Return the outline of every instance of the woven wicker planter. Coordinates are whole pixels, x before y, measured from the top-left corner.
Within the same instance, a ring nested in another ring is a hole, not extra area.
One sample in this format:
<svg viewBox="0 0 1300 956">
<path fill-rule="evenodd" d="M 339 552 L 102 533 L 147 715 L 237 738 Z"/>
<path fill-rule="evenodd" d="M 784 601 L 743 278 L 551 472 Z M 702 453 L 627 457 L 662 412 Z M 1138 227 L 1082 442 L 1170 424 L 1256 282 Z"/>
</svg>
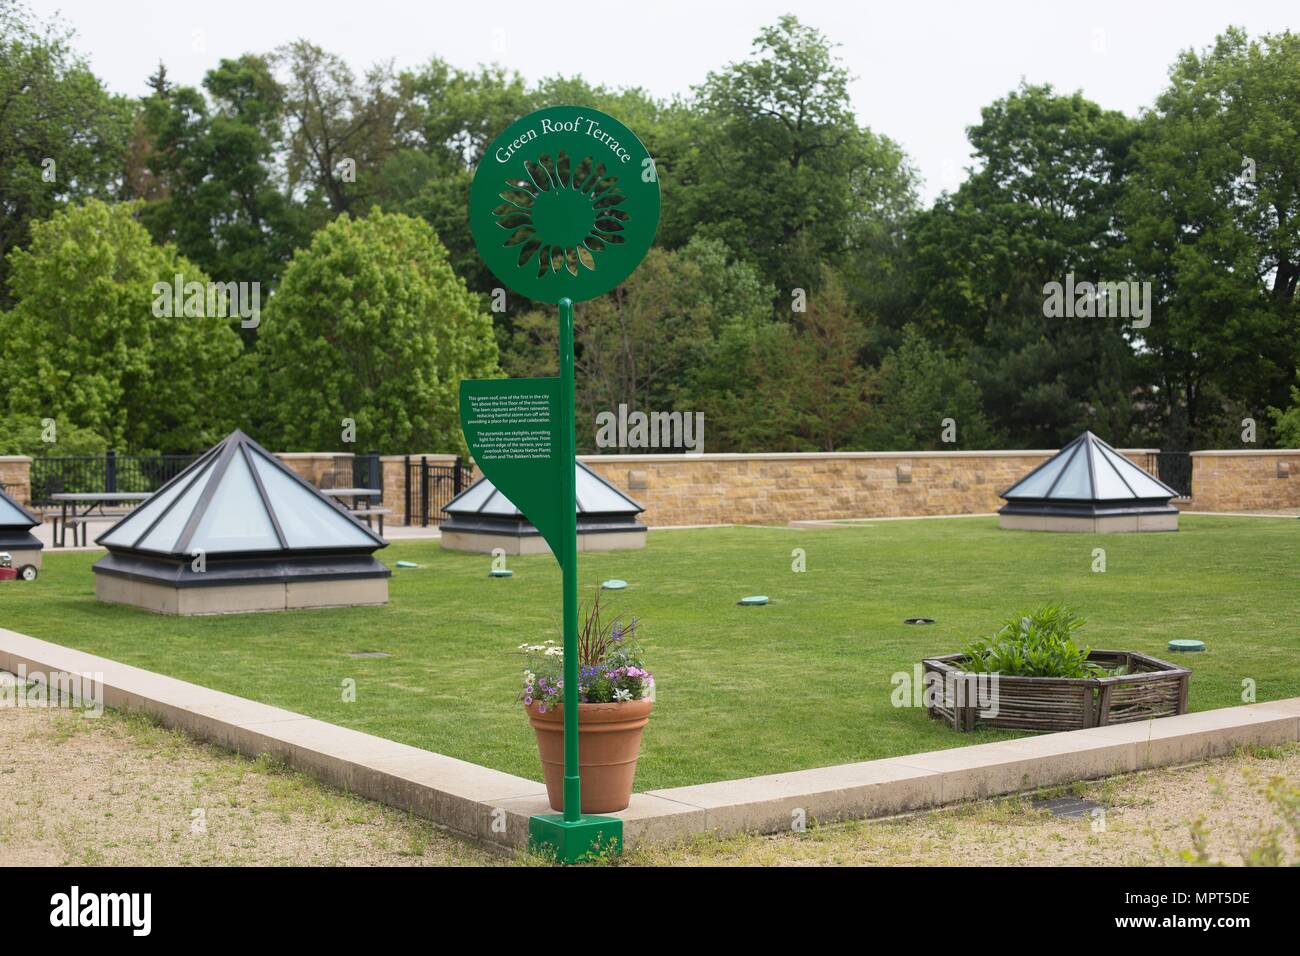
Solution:
<svg viewBox="0 0 1300 956">
<path fill-rule="evenodd" d="M 961 670 L 965 655 L 955 654 L 922 660 L 927 682 L 937 679 L 927 676 L 936 672 L 944 689 L 941 702 L 926 708 L 929 715 L 963 731 L 982 726 L 1045 731 L 1066 731 L 1186 713 L 1190 670 L 1137 652 L 1095 650 L 1087 658 L 1111 671 L 1127 665 L 1128 674 L 1095 678 L 999 677 L 997 685 L 997 716 L 984 716 L 974 693 L 955 694 L 956 686 L 977 676 Z"/>
</svg>

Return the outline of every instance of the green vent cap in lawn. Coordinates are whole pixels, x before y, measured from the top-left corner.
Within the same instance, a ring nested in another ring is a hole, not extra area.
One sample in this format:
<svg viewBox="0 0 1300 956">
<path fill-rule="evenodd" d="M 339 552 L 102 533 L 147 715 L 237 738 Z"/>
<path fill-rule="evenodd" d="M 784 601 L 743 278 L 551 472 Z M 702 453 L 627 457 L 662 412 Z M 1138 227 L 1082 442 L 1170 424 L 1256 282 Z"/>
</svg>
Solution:
<svg viewBox="0 0 1300 956">
<path fill-rule="evenodd" d="M 1167 646 L 1169 651 L 1173 652 L 1186 653 L 1202 652 L 1206 650 L 1205 643 L 1199 640 L 1183 639 L 1179 639 L 1169 641 Z"/>
<path fill-rule="evenodd" d="M 419 566 L 416 562 L 400 560 L 395 563 L 398 568 L 418 568 Z"/>
<path fill-rule="evenodd" d="M 513 571 L 509 569 L 492 569 L 489 576 L 503 578 L 513 576 Z"/>
<path fill-rule="evenodd" d="M 611 579 L 602 583 L 601 587 L 604 589 L 613 590 L 619 590 L 627 588 L 627 582 L 620 579 Z"/>
<path fill-rule="evenodd" d="M 743 597 L 737 604 L 744 606 L 765 605 L 769 603 L 769 598 L 765 595 L 756 595 L 752 596 Z"/>
</svg>

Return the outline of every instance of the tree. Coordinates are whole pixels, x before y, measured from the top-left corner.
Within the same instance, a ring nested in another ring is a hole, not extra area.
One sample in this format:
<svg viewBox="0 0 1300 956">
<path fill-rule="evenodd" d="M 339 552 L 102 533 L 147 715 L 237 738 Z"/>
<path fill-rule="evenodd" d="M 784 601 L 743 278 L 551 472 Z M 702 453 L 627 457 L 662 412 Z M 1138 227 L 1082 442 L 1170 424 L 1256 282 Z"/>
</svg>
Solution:
<svg viewBox="0 0 1300 956">
<path fill-rule="evenodd" d="M 59 429 L 56 422 L 52 432 L 47 427 L 48 420 L 29 414 L 0 415 L 0 455 L 24 455 L 34 457 L 50 455 L 65 456 L 102 456 L 108 449 L 108 443 L 98 434 L 88 429 L 69 424 Z"/>
<path fill-rule="evenodd" d="M 1049 86 L 1023 86 L 982 110 L 982 121 L 968 132 L 979 166 L 953 195 L 944 195 L 911 229 L 911 275 L 917 303 L 914 321 L 925 336 L 951 354 L 967 354 L 990 420 L 1019 447 L 1057 447 L 1088 427 L 1119 444 L 1135 430 L 1137 388 L 1132 317 L 1047 317 L 1043 310 L 1046 285 L 1065 282 L 1071 273 L 1081 282 L 1124 281 L 1132 278 L 1123 268 L 1115 216 L 1135 131 L 1132 121 L 1085 99 L 1081 94 L 1058 95 Z"/>
<path fill-rule="evenodd" d="M 158 241 L 174 241 L 181 253 L 221 281 L 258 282 L 269 292 L 295 247 L 307 239 L 310 213 L 295 206 L 275 181 L 273 162 L 280 140 L 283 94 L 264 58 L 248 55 L 235 60 L 224 60 L 206 75 L 203 85 L 212 106 L 198 89 L 170 87 L 162 72 L 150 81 L 156 92 L 144 101 L 143 124 L 150 143 L 145 165 L 151 175 L 145 185 L 153 199 L 145 205 L 140 216 Z"/>
<path fill-rule="evenodd" d="M 459 422 L 458 382 L 465 377 L 491 377 L 497 373 L 497 352 L 490 319 L 447 264 L 447 252 L 432 229 L 419 219 L 376 210 L 357 220 L 346 213 L 316 233 L 309 247 L 296 252 L 264 317 L 256 344 L 267 418 L 265 432 L 284 448 L 294 450 L 349 449 L 342 441 L 343 419 L 355 421 L 357 441 L 366 447 L 391 451 L 464 452 Z"/>
<path fill-rule="evenodd" d="M 901 343 L 887 355 L 881 367 L 878 381 L 879 403 L 875 411 L 869 441 L 874 448 L 891 450 L 927 450 L 978 449 L 993 447 L 995 439 L 982 411 L 980 392 L 964 362 L 951 358 L 924 337 L 916 327 L 908 325 L 904 330 Z M 944 442 L 947 419 L 951 419 L 956 442 Z"/>
<path fill-rule="evenodd" d="M 283 71 L 285 138 L 288 145 L 287 177 L 292 192 L 302 191 L 325 202 L 334 215 L 365 207 L 375 197 L 381 170 L 386 160 L 400 149 L 411 133 L 412 112 L 404 91 L 389 64 L 377 64 L 369 69 L 360 83 L 343 59 L 300 39 L 277 50 L 272 63 Z"/>
<path fill-rule="evenodd" d="M 158 314 L 155 283 L 207 283 L 207 277 L 169 246 L 158 247 L 132 215 L 137 206 L 93 201 L 57 212 L 49 221 L 33 223 L 30 247 L 9 253 L 15 307 L 0 320 L 0 381 L 0 412 L 37 419 L 52 418 L 62 433 L 85 427 L 115 448 L 134 451 L 191 452 L 210 445 L 227 431 L 242 376 L 239 339 L 234 327 L 238 320 L 211 315 Z"/>
<path fill-rule="evenodd" d="M 89 197 L 107 198 L 115 192 L 130 129 L 130 105 L 123 99 L 109 95 L 79 56 L 70 49 L 71 32 L 55 24 L 39 26 L 30 22 L 25 11 L 11 0 L 0 0 L 0 308 L 11 301 L 8 283 L 8 252 L 27 243 L 31 223 L 47 218 L 62 205 Z"/>
<path fill-rule="evenodd" d="M 1242 30 L 1233 27 L 1204 52 L 1184 51 L 1172 68 L 1170 85 L 1145 119 L 1122 209 L 1132 269 L 1149 277 L 1157 294 L 1150 328 L 1143 332 L 1148 377 L 1157 387 L 1166 447 L 1191 448 L 1243 415 L 1261 418 L 1267 405 L 1283 405 L 1300 355 L 1300 317 L 1295 296 L 1300 273 L 1300 70 L 1300 36 L 1286 33 L 1250 40 Z"/>
<path fill-rule="evenodd" d="M 1274 423 L 1276 446 L 1283 448 L 1300 448 L 1300 388 L 1293 385 L 1290 389 L 1291 406 L 1285 410 L 1273 407 L 1268 408 L 1268 412 Z M 1300 372 L 1297 372 L 1297 381 L 1300 381 Z"/>
<path fill-rule="evenodd" d="M 867 326 L 849 301 L 839 277 L 826 267 L 819 281 L 819 291 L 809 296 L 804 311 L 795 313 L 793 321 L 731 318 L 720 337 L 710 377 L 717 384 L 717 375 L 729 364 L 732 387 L 703 395 L 707 439 L 714 450 L 833 451 L 860 446 L 870 417 L 873 388 L 871 370 L 861 365 L 861 353 L 868 337 Z"/>
<path fill-rule="evenodd" d="M 696 92 L 702 113 L 691 131 L 699 144 L 682 158 L 675 173 L 683 182 L 676 198 L 683 208 L 679 222 L 692 224 L 702 236 L 721 238 L 734 250 L 750 257 L 781 292 L 816 286 L 823 264 L 843 266 L 870 245 L 879 217 L 900 207 L 910 209 L 913 177 L 897 145 L 857 125 L 848 96 L 849 75 L 822 34 L 787 15 L 775 25 L 759 31 L 752 58 L 710 74 Z"/>
</svg>

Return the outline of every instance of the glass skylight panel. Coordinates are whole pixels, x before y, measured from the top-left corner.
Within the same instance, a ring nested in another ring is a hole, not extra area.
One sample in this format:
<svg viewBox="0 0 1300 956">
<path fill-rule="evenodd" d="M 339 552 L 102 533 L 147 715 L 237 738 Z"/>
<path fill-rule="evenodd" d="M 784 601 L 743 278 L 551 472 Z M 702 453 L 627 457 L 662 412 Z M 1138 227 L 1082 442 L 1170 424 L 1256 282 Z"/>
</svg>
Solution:
<svg viewBox="0 0 1300 956">
<path fill-rule="evenodd" d="M 280 550 L 280 544 L 271 520 L 264 507 L 252 474 L 242 454 L 236 451 L 205 510 L 193 537 L 186 547 L 187 552 L 223 553 L 249 551 Z"/>
<path fill-rule="evenodd" d="M 139 549 L 171 554 L 176 553 L 178 540 L 210 477 L 211 469 L 209 464 L 199 476 L 186 487 L 175 505 L 148 535 L 145 539 L 135 546 Z M 132 521 L 133 528 L 115 529 L 111 537 L 116 538 L 120 530 L 126 531 L 125 539 L 120 542 L 105 537 L 104 543 L 119 544 L 123 546 L 131 546 L 136 538 L 147 528 L 158 512 L 154 511 L 146 520 Z M 156 495 L 146 506 L 151 508 L 158 503 Z M 146 515 L 140 514 L 138 519 L 145 519 Z"/>
<path fill-rule="evenodd" d="M 629 503 L 628 499 L 591 474 L 580 468 L 577 471 L 577 494 L 580 504 L 580 510 L 586 513 L 600 514 L 605 513 L 635 511 L 636 507 Z"/>
<path fill-rule="evenodd" d="M 1067 454 L 1063 453 L 1048 462 L 1037 471 L 1021 481 L 1010 490 L 1007 497 L 1041 498 L 1046 496 L 1049 489 L 1066 463 Z"/>
<path fill-rule="evenodd" d="M 103 537 L 99 541 L 105 544 L 129 547 L 141 536 L 174 499 L 195 484 L 202 485 L 210 468 L 210 462 L 192 474 L 177 482 L 143 502 L 129 515 L 125 517 Z M 187 518 L 190 509 L 183 509 Z M 169 547 L 155 550 L 170 550 Z M 181 527 L 185 524 L 182 518 Z M 179 527 L 175 533 L 179 535 Z"/>
<path fill-rule="evenodd" d="M 1068 461 L 1059 479 L 1048 495 L 1052 499 L 1092 499 L 1092 491 L 1086 449 L 1078 446 L 1068 455 Z"/>
<path fill-rule="evenodd" d="M 1130 499 L 1134 497 L 1133 493 L 1120 477 L 1110 459 L 1106 457 L 1102 448 L 1094 443 L 1090 443 L 1090 450 L 1096 482 L 1095 497 L 1100 500 Z"/>
<path fill-rule="evenodd" d="M 1167 498 L 1172 497 L 1170 491 L 1140 468 L 1117 453 L 1103 448 L 1103 452 L 1121 472 L 1128 483 L 1138 498 Z"/>
<path fill-rule="evenodd" d="M 317 548 L 373 546 L 374 540 L 337 508 L 300 484 L 258 453 L 250 449 L 258 474 L 290 548 Z"/>
<path fill-rule="evenodd" d="M 31 527 L 32 523 L 31 519 L 19 509 L 3 498 L 0 498 L 0 526 L 12 526 Z"/>
</svg>

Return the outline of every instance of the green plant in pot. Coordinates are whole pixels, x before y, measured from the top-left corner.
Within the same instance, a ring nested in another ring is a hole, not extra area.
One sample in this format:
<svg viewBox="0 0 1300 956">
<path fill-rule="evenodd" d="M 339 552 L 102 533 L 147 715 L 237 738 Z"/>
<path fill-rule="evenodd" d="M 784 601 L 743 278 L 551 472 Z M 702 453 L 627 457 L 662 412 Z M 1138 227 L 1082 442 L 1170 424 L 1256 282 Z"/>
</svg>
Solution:
<svg viewBox="0 0 1300 956">
<path fill-rule="evenodd" d="M 654 702 L 654 678 L 644 666 L 635 616 L 625 621 L 621 615 L 607 618 L 602 607 L 599 587 L 591 604 L 581 608 L 578 638 L 579 668 L 579 769 L 581 780 L 581 809 L 583 813 L 607 813 L 625 809 L 630 801 L 642 734 Z M 563 708 L 567 704 L 563 676 L 563 647 L 552 639 L 542 643 L 519 645 L 526 659 L 521 697 L 536 735 L 550 804 L 556 811 L 563 809 Z"/>
</svg>

